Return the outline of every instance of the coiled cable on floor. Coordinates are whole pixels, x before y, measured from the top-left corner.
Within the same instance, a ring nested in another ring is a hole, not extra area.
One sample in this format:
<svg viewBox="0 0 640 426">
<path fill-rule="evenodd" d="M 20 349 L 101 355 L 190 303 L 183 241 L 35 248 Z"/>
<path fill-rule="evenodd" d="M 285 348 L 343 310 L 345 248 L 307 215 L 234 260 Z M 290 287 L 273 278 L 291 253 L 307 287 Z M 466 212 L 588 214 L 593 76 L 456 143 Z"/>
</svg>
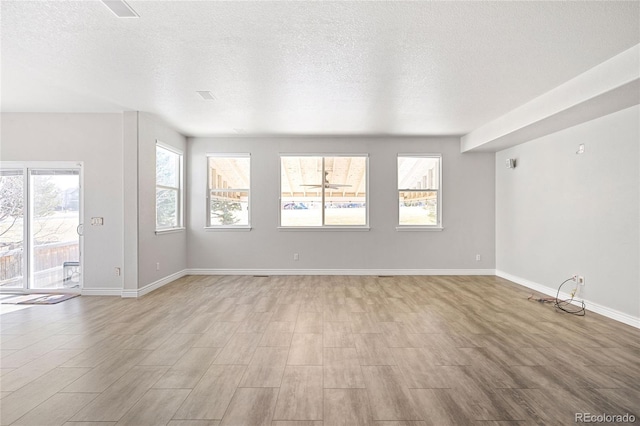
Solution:
<svg viewBox="0 0 640 426">
<path fill-rule="evenodd" d="M 584 301 L 580 301 L 580 306 L 575 308 L 570 308 L 574 299 L 577 289 L 574 289 L 571 293 L 570 299 L 560 299 L 559 297 L 561 289 L 567 282 L 576 280 L 574 276 L 563 281 L 558 288 L 557 292 L 556 297 L 541 297 L 537 298 L 532 295 L 528 297 L 528 300 L 532 300 L 541 303 L 552 303 L 557 310 L 574 315 L 584 316 L 586 312 L 585 305 Z"/>
<path fill-rule="evenodd" d="M 580 316 L 584 316 L 586 312 L 584 300 L 580 301 L 580 307 L 576 308 L 569 308 L 572 304 L 577 289 L 574 289 L 571 293 L 571 298 L 566 300 L 559 299 L 560 292 L 562 287 L 569 281 L 574 281 L 574 276 L 565 280 L 558 288 L 554 304 L 554 307 L 558 310 L 571 314 Z"/>
</svg>

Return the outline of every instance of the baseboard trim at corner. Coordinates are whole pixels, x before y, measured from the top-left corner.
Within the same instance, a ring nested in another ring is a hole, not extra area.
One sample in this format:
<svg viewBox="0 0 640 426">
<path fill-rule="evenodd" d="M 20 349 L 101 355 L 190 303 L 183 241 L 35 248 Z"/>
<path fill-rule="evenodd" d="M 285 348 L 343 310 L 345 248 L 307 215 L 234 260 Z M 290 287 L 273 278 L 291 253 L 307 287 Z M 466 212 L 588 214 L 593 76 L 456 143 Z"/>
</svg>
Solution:
<svg viewBox="0 0 640 426">
<path fill-rule="evenodd" d="M 174 281 L 187 275 L 188 270 L 185 269 L 160 279 L 141 288 L 136 290 L 130 290 L 126 289 L 121 291 L 121 297 L 126 298 L 135 298 L 143 296 L 161 287 Z"/>
<path fill-rule="evenodd" d="M 383 275 L 488 275 L 492 276 L 496 274 L 494 269 L 215 269 L 194 268 L 186 270 L 188 275 L 360 275 L 364 276 Z"/>
<path fill-rule="evenodd" d="M 83 296 L 121 296 L 122 289 L 118 288 L 115 289 L 111 288 L 83 288 L 80 293 Z"/>
<path fill-rule="evenodd" d="M 631 326 L 640 329 L 640 318 L 621 312 L 585 299 L 584 301 L 587 310 Z M 555 297 L 557 293 L 557 289 L 552 288 L 496 269 L 496 276 L 503 278 L 531 289 L 544 294 Z M 570 298 L 570 295 L 566 293 L 560 293 L 560 297 L 564 299 Z"/>
</svg>

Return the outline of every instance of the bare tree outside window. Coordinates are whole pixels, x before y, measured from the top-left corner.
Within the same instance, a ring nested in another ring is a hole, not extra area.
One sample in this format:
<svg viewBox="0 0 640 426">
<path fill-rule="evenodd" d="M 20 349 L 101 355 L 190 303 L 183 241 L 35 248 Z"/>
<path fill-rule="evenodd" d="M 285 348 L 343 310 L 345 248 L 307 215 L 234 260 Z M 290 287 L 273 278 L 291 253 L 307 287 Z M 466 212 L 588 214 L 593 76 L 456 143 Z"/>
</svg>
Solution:
<svg viewBox="0 0 640 426">
<path fill-rule="evenodd" d="M 24 187 L 22 174 L 18 175 L 4 175 L 0 176 L 0 239 L 0 245 L 7 245 L 6 240 L 2 237 L 11 231 L 15 226 L 17 221 L 22 219 L 24 204 Z M 20 236 L 20 244 L 22 240 L 22 236 Z"/>
<path fill-rule="evenodd" d="M 156 230 L 176 228 L 182 226 L 181 195 L 182 155 L 159 145 L 156 146 Z"/>
<path fill-rule="evenodd" d="M 24 268 L 26 255 L 30 256 L 31 271 L 30 288 L 49 288 L 63 285 L 63 262 L 77 262 L 79 251 L 77 227 L 80 221 L 79 170 L 59 168 L 55 169 L 33 169 L 4 169 L 0 171 L 0 285 L 4 287 L 22 287 L 27 274 Z M 29 198 L 25 198 L 25 187 L 29 184 Z M 26 221 L 28 225 L 29 234 L 25 234 Z"/>
<path fill-rule="evenodd" d="M 22 174 L 18 175 L 0 176 L 0 246 L 11 245 L 15 248 L 21 247 L 23 242 L 22 225 L 15 236 L 16 224 L 24 218 L 24 179 Z M 63 210 L 62 201 L 62 191 L 54 182 L 52 176 L 34 176 L 34 189 L 38 196 L 34 198 L 34 218 L 43 219 L 53 216 L 56 211 Z M 61 224 L 53 227 L 45 220 L 37 220 L 35 224 L 34 237 L 37 243 L 51 242 L 58 241 L 59 237 Z"/>
</svg>

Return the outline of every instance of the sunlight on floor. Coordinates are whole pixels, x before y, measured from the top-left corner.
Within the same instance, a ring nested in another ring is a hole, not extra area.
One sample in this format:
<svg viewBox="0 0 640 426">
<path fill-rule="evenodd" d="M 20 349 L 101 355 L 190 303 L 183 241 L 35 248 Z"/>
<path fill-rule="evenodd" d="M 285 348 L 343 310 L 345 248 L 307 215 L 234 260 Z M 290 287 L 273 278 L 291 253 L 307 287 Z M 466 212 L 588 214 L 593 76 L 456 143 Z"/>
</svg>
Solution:
<svg viewBox="0 0 640 426">
<path fill-rule="evenodd" d="M 0 304 L 0 315 L 17 311 L 33 307 L 37 305 L 20 305 L 4 304 Z"/>
</svg>

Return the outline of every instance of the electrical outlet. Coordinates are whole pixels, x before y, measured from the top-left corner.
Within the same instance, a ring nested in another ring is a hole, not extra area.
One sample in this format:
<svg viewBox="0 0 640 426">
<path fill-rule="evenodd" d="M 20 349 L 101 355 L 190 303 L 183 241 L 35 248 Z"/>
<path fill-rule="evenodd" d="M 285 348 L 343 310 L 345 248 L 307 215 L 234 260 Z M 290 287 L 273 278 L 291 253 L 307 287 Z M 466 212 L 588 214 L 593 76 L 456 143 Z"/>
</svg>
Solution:
<svg viewBox="0 0 640 426">
<path fill-rule="evenodd" d="M 294 261 L 298 261 L 299 259 L 299 255 L 298 253 L 294 253 L 293 255 L 293 259 Z"/>
<path fill-rule="evenodd" d="M 160 262 L 156 263 L 156 271 L 159 271 L 160 269 L 160 263 L 158 263 Z"/>
<path fill-rule="evenodd" d="M 478 254 L 476 256 L 476 261 L 481 261 L 481 256 L 482 255 Z"/>
<path fill-rule="evenodd" d="M 577 276 L 577 282 L 579 285 L 584 286 L 585 284 L 585 280 L 583 276 Z"/>
<path fill-rule="evenodd" d="M 116 276 L 120 276 L 121 274 L 121 268 L 117 267 L 115 267 L 115 274 Z"/>
</svg>

